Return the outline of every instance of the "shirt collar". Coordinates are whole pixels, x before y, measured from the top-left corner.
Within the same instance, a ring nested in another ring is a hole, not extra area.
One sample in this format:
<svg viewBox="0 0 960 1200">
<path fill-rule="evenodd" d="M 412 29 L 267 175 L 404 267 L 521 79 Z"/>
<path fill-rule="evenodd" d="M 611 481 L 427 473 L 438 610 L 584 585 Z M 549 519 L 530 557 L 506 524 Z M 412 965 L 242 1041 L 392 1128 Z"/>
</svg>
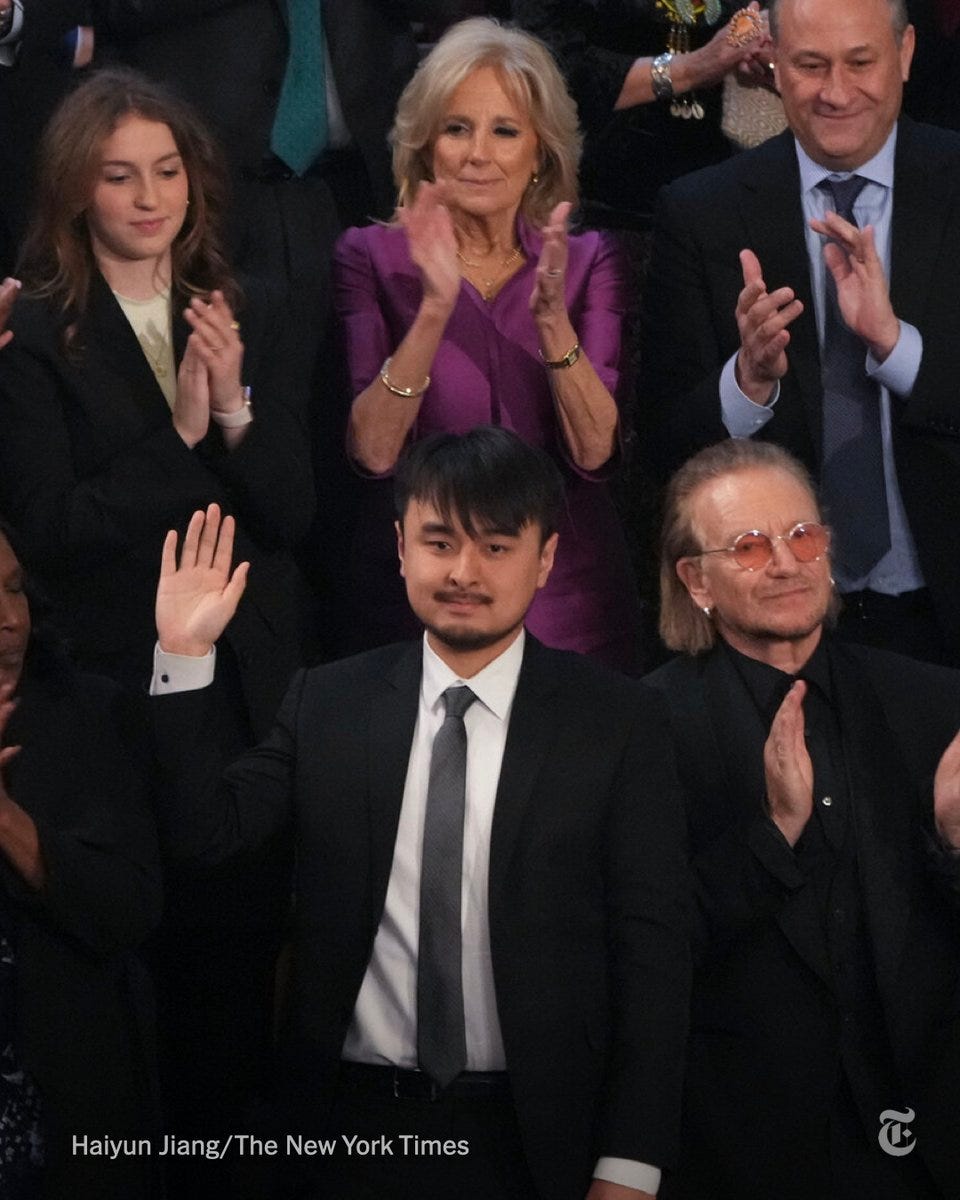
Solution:
<svg viewBox="0 0 960 1200">
<path fill-rule="evenodd" d="M 502 653 L 479 672 L 468 679 L 462 679 L 432 650 L 424 633 L 421 697 L 430 710 L 435 709 L 443 693 L 448 687 L 461 684 L 468 686 L 480 702 L 502 722 L 507 719 L 517 686 L 525 643 L 525 632 L 522 628 L 520 633 Z"/>
<path fill-rule="evenodd" d="M 845 179 L 855 174 L 888 188 L 893 188 L 895 151 L 897 136 L 897 125 L 895 124 L 887 139 L 876 155 L 853 171 L 832 171 L 813 160 L 795 138 L 795 144 L 799 168 L 802 194 L 812 191 L 825 179 L 832 178 Z"/>
<path fill-rule="evenodd" d="M 811 657 L 797 675 L 791 675 L 759 660 L 746 656 L 721 639 L 721 644 L 757 705 L 758 709 L 772 719 L 792 683 L 799 678 L 815 685 L 830 704 L 834 701 L 827 638 L 822 635 Z"/>
</svg>

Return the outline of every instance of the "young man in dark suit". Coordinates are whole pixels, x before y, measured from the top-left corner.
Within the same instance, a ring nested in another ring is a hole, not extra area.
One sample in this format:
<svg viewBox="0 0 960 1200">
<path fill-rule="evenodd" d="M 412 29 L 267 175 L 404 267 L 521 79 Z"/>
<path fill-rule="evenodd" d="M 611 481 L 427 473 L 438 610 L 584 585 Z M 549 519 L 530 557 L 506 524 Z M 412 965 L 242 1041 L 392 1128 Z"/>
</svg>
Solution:
<svg viewBox="0 0 960 1200">
<path fill-rule="evenodd" d="M 650 676 L 670 716 L 687 803 L 688 846 L 696 890 L 693 1003 L 679 1174 L 662 1193 L 665 1200 L 863 1200 L 947 1200 L 956 1196 L 960 1170 L 960 1025 L 956 1008 L 960 986 L 960 672 L 837 640 L 825 631 L 837 603 L 830 574 L 829 535 L 805 469 L 778 446 L 741 439 L 702 450 L 677 473 L 668 490 L 661 564 L 661 633 L 680 656 Z"/>
<path fill-rule="evenodd" d="M 210 678 L 213 650 L 244 588 L 246 564 L 231 573 L 232 523 L 213 508 L 194 517 L 177 566 L 174 534 L 167 541 L 157 604 L 159 645 L 154 687 L 154 703 L 160 757 L 168 773 L 164 836 L 174 853 L 219 862 L 285 826 L 293 826 L 298 850 L 294 959 L 281 1039 L 280 1086 L 293 1110 L 288 1128 L 335 1139 L 330 1154 L 302 1162 L 310 1196 L 584 1200 L 650 1200 L 672 1158 L 686 1012 L 687 960 L 684 932 L 679 808 L 666 733 L 644 689 L 576 655 L 548 650 L 523 631 L 524 613 L 552 567 L 562 483 L 548 457 L 502 429 L 483 428 L 416 443 L 397 470 L 398 550 L 410 602 L 426 629 L 423 643 L 396 645 L 297 675 L 268 740 L 229 769 L 223 779 L 207 734 L 208 689 L 180 691 Z M 359 1133 L 370 1154 L 353 1154 L 346 1138 Z"/>
<path fill-rule="evenodd" d="M 665 477 L 696 449 L 729 436 L 772 440 L 800 457 L 817 480 L 835 535 L 834 569 L 840 591 L 848 597 L 839 631 L 845 636 L 954 665 L 960 664 L 960 556 L 944 552 L 960 518 L 957 378 L 960 373 L 960 341 L 954 336 L 960 228 L 960 136 L 899 117 L 904 80 L 909 76 L 915 40 L 902 0 L 778 0 L 769 7 L 777 80 L 790 129 L 756 149 L 670 185 L 661 198 L 647 287 L 641 427 L 654 469 Z"/>
</svg>

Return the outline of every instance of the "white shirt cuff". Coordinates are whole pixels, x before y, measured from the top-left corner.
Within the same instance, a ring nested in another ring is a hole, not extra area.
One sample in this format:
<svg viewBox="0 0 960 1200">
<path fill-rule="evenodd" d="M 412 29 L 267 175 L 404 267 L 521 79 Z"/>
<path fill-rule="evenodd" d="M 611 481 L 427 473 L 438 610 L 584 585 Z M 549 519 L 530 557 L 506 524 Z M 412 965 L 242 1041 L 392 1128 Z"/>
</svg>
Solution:
<svg viewBox="0 0 960 1200">
<path fill-rule="evenodd" d="M 157 642 L 154 653 L 154 667 L 150 687 L 150 695 L 163 695 L 202 689 L 210 685 L 214 679 L 216 656 L 215 646 L 203 657 L 173 654 L 162 651 Z"/>
<path fill-rule="evenodd" d="M 601 1157 L 598 1161 L 593 1174 L 596 1178 L 656 1195 L 660 1186 L 661 1178 L 660 1168 L 638 1161 L 615 1157 Z"/>
<path fill-rule="evenodd" d="M 899 338 L 894 348 L 881 364 L 868 350 L 866 362 L 867 374 L 880 385 L 896 396 L 906 398 L 911 394 L 921 365 L 923 349 L 922 336 L 917 328 L 901 320 Z"/>
<path fill-rule="evenodd" d="M 756 404 L 742 390 L 736 381 L 736 353 L 726 363 L 721 373 L 719 389 L 723 424 L 732 438 L 748 438 L 761 429 L 773 417 L 773 408 L 780 394 L 779 382 L 775 382 L 772 396 L 766 405 Z"/>
</svg>

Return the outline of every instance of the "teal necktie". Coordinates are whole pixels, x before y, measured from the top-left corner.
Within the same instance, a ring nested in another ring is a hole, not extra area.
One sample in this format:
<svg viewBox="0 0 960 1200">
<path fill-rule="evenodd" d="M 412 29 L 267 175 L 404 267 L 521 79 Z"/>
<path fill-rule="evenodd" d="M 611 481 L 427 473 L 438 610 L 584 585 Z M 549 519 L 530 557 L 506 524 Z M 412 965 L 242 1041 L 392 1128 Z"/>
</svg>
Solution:
<svg viewBox="0 0 960 1200">
<path fill-rule="evenodd" d="M 287 0 L 289 49 L 287 63 L 271 136 L 271 150 L 300 176 L 304 174 L 327 145 L 328 133 L 323 30 L 319 0 Z"/>
</svg>

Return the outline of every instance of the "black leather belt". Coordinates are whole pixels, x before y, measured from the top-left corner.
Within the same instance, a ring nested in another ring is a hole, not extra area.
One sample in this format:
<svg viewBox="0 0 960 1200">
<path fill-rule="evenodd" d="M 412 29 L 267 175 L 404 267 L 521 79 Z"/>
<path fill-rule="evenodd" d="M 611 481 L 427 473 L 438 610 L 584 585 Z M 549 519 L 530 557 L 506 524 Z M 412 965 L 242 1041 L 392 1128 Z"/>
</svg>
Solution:
<svg viewBox="0 0 960 1200">
<path fill-rule="evenodd" d="M 411 1100 L 433 1102 L 449 1099 L 504 1099 L 510 1096 L 509 1078 L 507 1072 L 463 1072 L 445 1088 L 441 1089 L 432 1079 L 421 1071 L 345 1061 L 340 1062 L 339 1085 L 347 1091 L 386 1100 Z"/>
</svg>

